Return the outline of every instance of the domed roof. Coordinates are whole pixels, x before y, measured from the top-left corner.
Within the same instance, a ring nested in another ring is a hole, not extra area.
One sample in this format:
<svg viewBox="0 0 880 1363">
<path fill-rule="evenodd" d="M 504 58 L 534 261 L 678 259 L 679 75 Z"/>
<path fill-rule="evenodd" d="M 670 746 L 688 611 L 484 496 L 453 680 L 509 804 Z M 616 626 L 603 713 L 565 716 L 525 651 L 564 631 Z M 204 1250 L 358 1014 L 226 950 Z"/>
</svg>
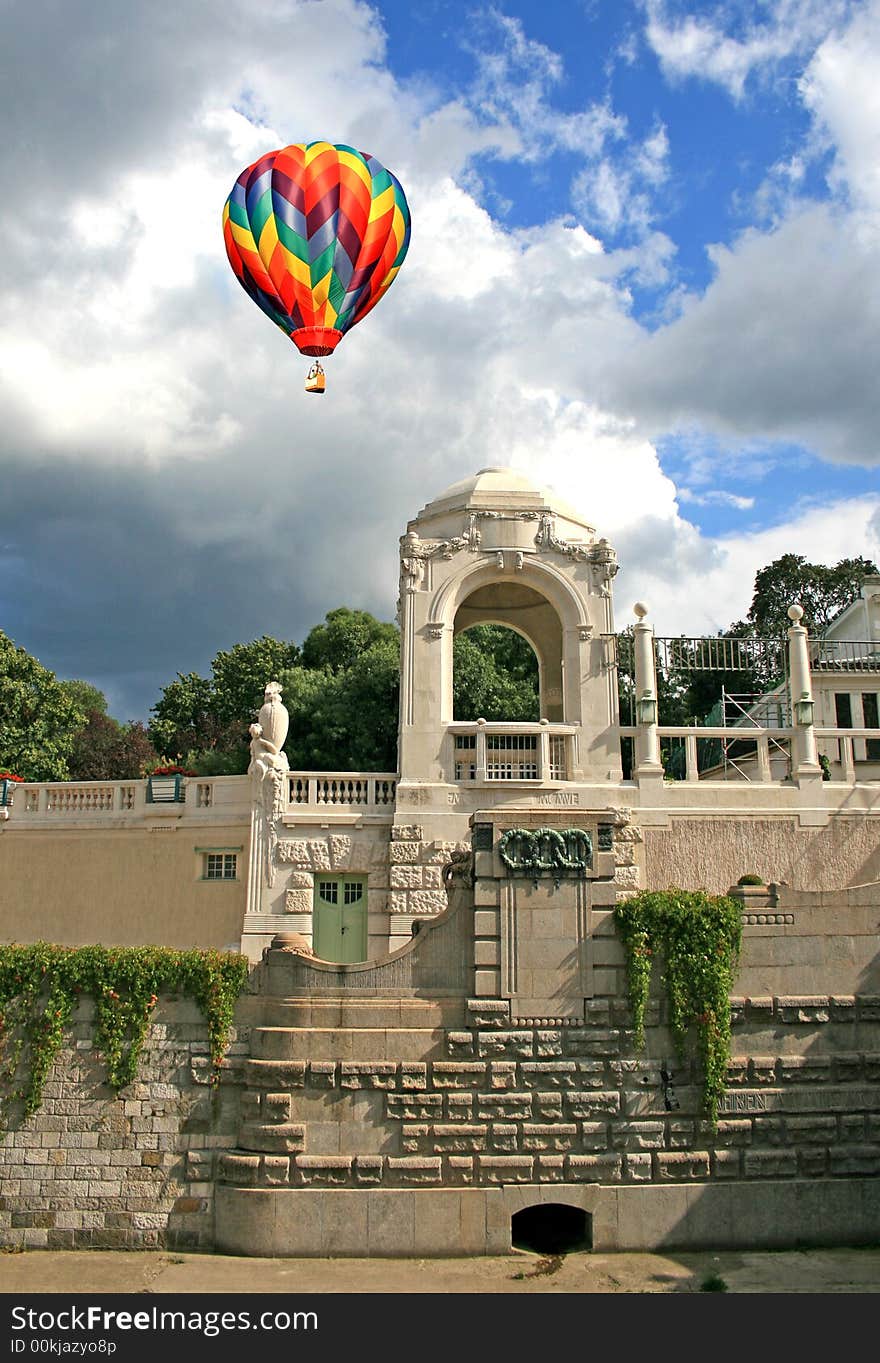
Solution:
<svg viewBox="0 0 880 1363">
<path fill-rule="evenodd" d="M 576 524 L 587 525 L 582 513 L 575 510 L 552 490 L 540 487 L 521 471 L 505 467 L 487 467 L 465 479 L 455 482 L 428 503 L 419 514 L 419 520 L 432 518 L 455 510 L 470 509 L 554 511 Z"/>
</svg>

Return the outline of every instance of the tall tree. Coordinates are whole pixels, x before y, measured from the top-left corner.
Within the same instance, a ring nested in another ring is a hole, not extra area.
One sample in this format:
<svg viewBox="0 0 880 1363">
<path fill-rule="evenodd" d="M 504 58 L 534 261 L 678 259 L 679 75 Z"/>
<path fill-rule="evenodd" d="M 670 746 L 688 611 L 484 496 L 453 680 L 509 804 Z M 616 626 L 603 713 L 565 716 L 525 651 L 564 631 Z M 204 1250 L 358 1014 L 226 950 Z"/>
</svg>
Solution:
<svg viewBox="0 0 880 1363">
<path fill-rule="evenodd" d="M 0 767 L 31 781 L 62 780 L 69 776 L 68 762 L 77 730 L 83 726 L 86 717 L 53 674 L 0 630 Z"/>
<path fill-rule="evenodd" d="M 746 619 L 757 635 L 768 637 L 784 637 L 791 623 L 787 615 L 788 607 L 793 603 L 799 603 L 804 611 L 802 623 L 812 632 L 821 632 L 848 605 L 859 596 L 863 577 L 879 574 L 874 561 L 862 557 L 843 559 L 833 566 L 810 563 L 802 555 L 786 554 L 761 569 L 755 577 L 754 596 Z"/>
<path fill-rule="evenodd" d="M 453 712 L 456 719 L 473 720 L 536 722 L 539 718 L 538 660 L 528 642 L 515 631 L 497 625 L 478 625 L 456 636 L 453 647 Z"/>
<path fill-rule="evenodd" d="M 297 664 L 299 657 L 298 645 L 264 636 L 247 644 L 238 644 L 217 654 L 212 661 L 212 678 L 205 678 L 196 673 L 181 674 L 164 689 L 158 702 L 152 708 L 148 736 L 158 752 L 206 774 L 235 774 L 245 771 L 248 763 L 248 728 L 262 705 L 266 683 Z"/>
<path fill-rule="evenodd" d="M 92 710 L 87 717 L 86 724 L 75 734 L 69 764 L 69 772 L 72 779 L 83 780 L 120 780 L 135 779 L 147 775 L 158 762 L 158 755 L 150 742 L 145 726 L 137 721 L 124 725 L 98 710 Z"/>
<path fill-rule="evenodd" d="M 381 622 L 366 611 L 340 607 L 328 612 L 323 623 L 313 628 L 303 642 L 301 661 L 304 669 L 326 669 L 334 673 L 342 671 L 354 665 L 358 658 L 374 645 L 381 642 L 393 643 L 399 639 L 396 625 Z"/>
<path fill-rule="evenodd" d="M 384 634 L 355 656 L 348 666 L 333 670 L 330 666 L 293 668 L 279 678 L 291 722 L 285 749 L 292 767 L 302 770 L 396 771 L 399 686 L 399 640 L 396 630 L 389 634 L 386 627 Z"/>
</svg>

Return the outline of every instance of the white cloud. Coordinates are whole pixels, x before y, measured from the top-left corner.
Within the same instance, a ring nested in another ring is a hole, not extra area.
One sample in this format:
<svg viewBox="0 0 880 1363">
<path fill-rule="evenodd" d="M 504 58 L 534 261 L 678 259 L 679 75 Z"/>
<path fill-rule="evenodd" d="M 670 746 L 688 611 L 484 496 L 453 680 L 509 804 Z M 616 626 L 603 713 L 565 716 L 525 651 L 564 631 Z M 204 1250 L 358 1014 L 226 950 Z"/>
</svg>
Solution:
<svg viewBox="0 0 880 1363">
<path fill-rule="evenodd" d="M 800 511 L 771 528 L 725 537 L 713 542 L 700 539 L 686 524 L 677 536 L 671 523 L 642 521 L 632 537 L 621 537 L 617 543 L 623 566 L 615 583 L 617 627 L 631 623 L 631 603 L 642 598 L 652 607 L 648 618 L 658 634 L 711 634 L 746 616 L 750 605 L 757 571 L 786 553 L 802 554 L 809 562 L 833 564 L 844 558 L 862 556 L 876 559 L 880 545 L 880 498 L 842 499 Z"/>
<path fill-rule="evenodd" d="M 851 9 L 850 0 L 776 0 L 768 7 L 747 3 L 739 9 L 746 11 L 736 33 L 726 31 L 733 17 L 730 6 L 701 7 L 697 14 L 686 13 L 681 17 L 675 12 L 679 7 L 666 0 L 644 0 L 647 19 L 644 34 L 669 79 L 695 78 L 721 85 L 735 99 L 741 99 L 750 76 L 766 74 L 786 59 L 810 51 Z M 766 7 L 767 18 L 759 17 Z"/>
<path fill-rule="evenodd" d="M 739 495 L 720 489 L 713 489 L 703 492 L 698 492 L 682 485 L 678 490 L 678 498 L 680 502 L 699 506 L 716 505 L 725 506 L 738 510 L 751 510 L 755 504 L 755 497 Z"/>
<path fill-rule="evenodd" d="M 813 114 L 820 132 L 835 149 L 832 182 L 846 191 L 855 205 L 880 212 L 880 59 L 880 2 L 868 0 L 867 6 L 857 14 L 846 30 L 829 36 L 817 49 L 800 82 L 800 90 L 805 103 Z"/>
</svg>

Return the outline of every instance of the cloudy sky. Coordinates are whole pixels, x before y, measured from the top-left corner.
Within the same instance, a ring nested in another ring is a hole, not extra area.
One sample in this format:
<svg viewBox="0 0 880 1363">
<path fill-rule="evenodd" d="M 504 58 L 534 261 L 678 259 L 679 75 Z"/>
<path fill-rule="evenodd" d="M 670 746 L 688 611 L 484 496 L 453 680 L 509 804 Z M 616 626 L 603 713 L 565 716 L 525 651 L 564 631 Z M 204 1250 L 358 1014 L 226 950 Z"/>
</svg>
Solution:
<svg viewBox="0 0 880 1363">
<path fill-rule="evenodd" d="M 296 641 L 341 603 L 392 619 L 397 591 L 397 543 L 409 517 L 448 484 L 487 465 L 513 465 L 573 500 L 618 547 L 617 626 L 628 623 L 635 598 L 648 599 L 659 632 L 711 632 L 747 611 L 756 569 L 788 550 L 822 562 L 880 553 L 880 0 L 504 0 L 486 6 L 462 0 L 153 0 L 3 0 L 4 247 L 0 269 L 0 627 L 61 677 L 83 677 L 103 688 L 118 719 L 143 718 L 176 671 L 208 671 L 215 652 L 266 633 Z M 226 263 L 219 218 L 236 174 L 265 150 L 316 139 L 349 143 L 378 156 L 402 181 L 413 215 L 411 251 L 391 291 L 327 363 L 328 393 L 318 400 L 302 391 L 307 362 L 242 292 Z"/>
</svg>

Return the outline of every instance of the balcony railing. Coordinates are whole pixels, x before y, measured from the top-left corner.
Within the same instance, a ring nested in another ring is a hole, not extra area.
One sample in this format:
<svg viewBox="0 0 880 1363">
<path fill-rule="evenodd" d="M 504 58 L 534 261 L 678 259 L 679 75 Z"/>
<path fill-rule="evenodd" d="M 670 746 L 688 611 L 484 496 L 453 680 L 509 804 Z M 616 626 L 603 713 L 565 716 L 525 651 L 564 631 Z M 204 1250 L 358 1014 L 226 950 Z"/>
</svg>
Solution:
<svg viewBox="0 0 880 1363">
<path fill-rule="evenodd" d="M 657 730 L 665 774 L 669 779 L 689 781 L 736 780 L 757 784 L 777 783 L 790 777 L 792 727 L 753 728 L 661 726 Z M 836 728 L 816 727 L 814 731 L 820 752 L 839 768 L 839 776 L 833 773 L 832 778 L 851 784 L 856 781 L 856 762 L 875 761 L 880 765 L 880 730 L 873 728 Z M 620 728 L 621 739 L 634 739 L 639 731 L 630 725 Z"/>
<path fill-rule="evenodd" d="M 475 722 L 456 722 L 448 726 L 452 747 L 450 778 L 456 782 L 560 782 L 570 780 L 573 764 L 572 746 L 576 726 L 550 723 L 530 724 Z"/>
<path fill-rule="evenodd" d="M 821 639 L 811 639 L 809 645 L 811 670 L 823 672 L 880 672 L 880 644 L 876 641 L 864 641 Z"/>
<path fill-rule="evenodd" d="M 150 799 L 150 778 L 143 780 L 22 783 L 16 787 L 15 813 L 26 817 L 43 815 L 55 817 L 114 816 L 155 814 L 156 794 Z M 178 778 L 176 798 L 167 802 L 197 809 L 209 808 L 213 805 L 214 783 L 212 779 Z"/>
<path fill-rule="evenodd" d="M 394 811 L 396 780 L 396 773 L 332 772 L 289 772 L 287 776 L 288 812 L 334 809 L 344 810 L 355 809 L 380 813 Z"/>
</svg>

